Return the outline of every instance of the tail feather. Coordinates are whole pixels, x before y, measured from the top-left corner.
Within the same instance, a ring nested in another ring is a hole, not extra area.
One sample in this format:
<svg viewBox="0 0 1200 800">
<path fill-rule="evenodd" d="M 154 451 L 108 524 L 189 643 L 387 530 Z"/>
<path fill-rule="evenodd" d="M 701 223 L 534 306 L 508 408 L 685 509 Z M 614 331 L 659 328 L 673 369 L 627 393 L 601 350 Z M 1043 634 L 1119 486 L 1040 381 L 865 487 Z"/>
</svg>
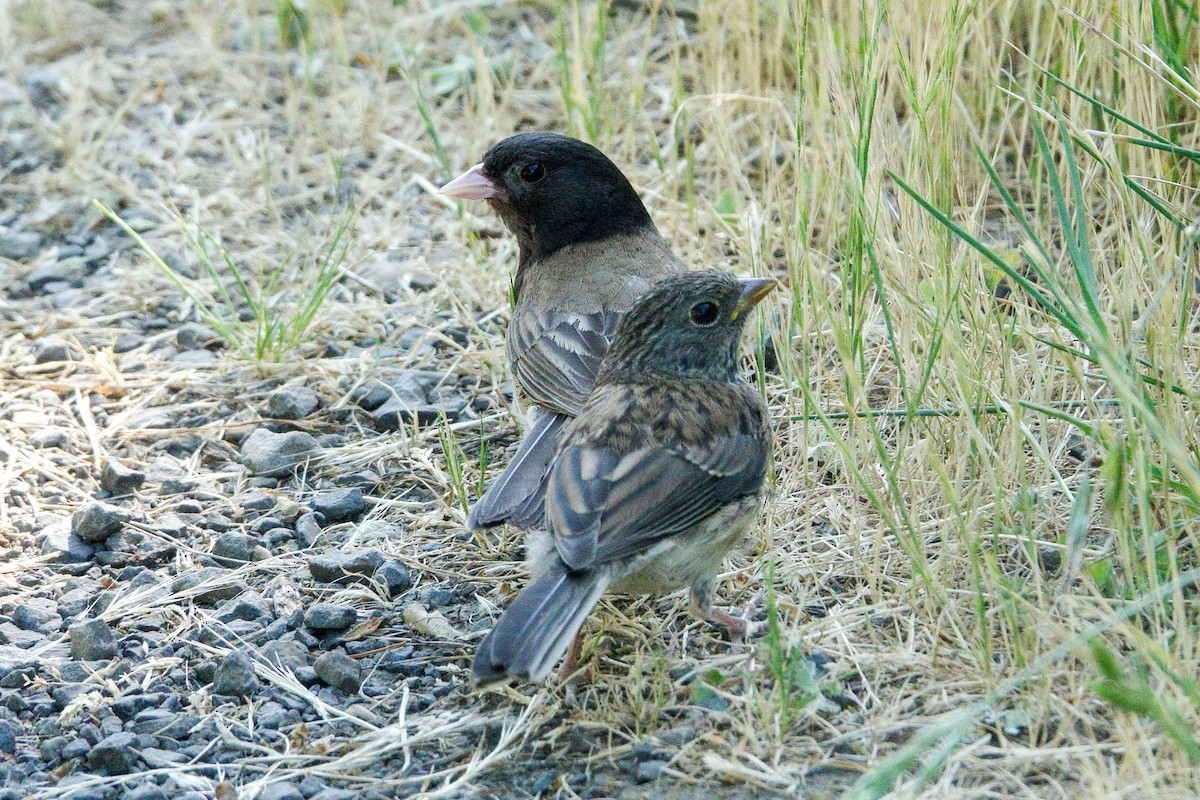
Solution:
<svg viewBox="0 0 1200 800">
<path fill-rule="evenodd" d="M 587 616 L 607 587 L 609 580 L 605 573 L 593 571 L 572 572 L 556 570 L 529 584 L 516 598 L 481 644 L 473 662 L 472 670 L 477 682 L 488 683 L 514 676 L 534 681 L 542 681 L 565 652 Z"/>
<path fill-rule="evenodd" d="M 501 475 L 492 482 L 483 495 L 475 504 L 468 515 L 467 528 L 473 530 L 509 522 L 524 529 L 537 525 L 542 521 L 545 491 L 545 479 L 559 440 L 561 430 L 570 417 L 535 407 L 531 412 L 531 424 L 515 455 Z"/>
</svg>

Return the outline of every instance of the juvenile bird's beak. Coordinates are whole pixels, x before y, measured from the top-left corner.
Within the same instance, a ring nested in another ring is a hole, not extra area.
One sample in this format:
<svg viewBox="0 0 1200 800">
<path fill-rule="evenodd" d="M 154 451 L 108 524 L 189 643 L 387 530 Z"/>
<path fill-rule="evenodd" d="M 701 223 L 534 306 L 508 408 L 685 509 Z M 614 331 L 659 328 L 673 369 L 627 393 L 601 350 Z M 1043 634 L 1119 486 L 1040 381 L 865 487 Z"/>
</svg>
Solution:
<svg viewBox="0 0 1200 800">
<path fill-rule="evenodd" d="M 485 174 L 483 163 L 479 163 L 440 188 L 440 193 L 450 197 L 472 200 L 484 200 L 504 197 L 504 191 Z"/>
<path fill-rule="evenodd" d="M 741 286 L 741 293 L 731 319 L 735 320 L 749 311 L 777 286 L 777 282 L 773 279 L 767 278 L 743 278 L 738 280 Z"/>
</svg>

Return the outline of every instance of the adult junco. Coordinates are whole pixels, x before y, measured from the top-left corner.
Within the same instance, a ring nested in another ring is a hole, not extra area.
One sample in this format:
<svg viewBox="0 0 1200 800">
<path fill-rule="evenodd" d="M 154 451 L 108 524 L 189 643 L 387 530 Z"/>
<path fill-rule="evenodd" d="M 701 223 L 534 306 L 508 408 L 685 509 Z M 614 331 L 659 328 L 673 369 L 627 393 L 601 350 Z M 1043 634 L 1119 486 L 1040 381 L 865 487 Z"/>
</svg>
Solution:
<svg viewBox="0 0 1200 800">
<path fill-rule="evenodd" d="M 528 545 L 531 579 L 481 644 L 472 666 L 476 679 L 484 683 L 515 676 L 541 681 L 571 644 L 589 611 L 606 591 L 658 594 L 690 586 L 692 612 L 699 618 L 723 623 L 735 634 L 745 633 L 746 621 L 712 607 L 715 577 L 727 552 L 743 537 L 760 508 L 771 443 L 767 409 L 761 395 L 738 376 L 738 343 L 748 311 L 776 285 L 771 279 L 738 279 L 718 271 L 683 273 L 662 279 L 622 317 L 587 403 L 565 429 L 548 474 L 545 504 L 546 532 L 533 532 Z"/>
<path fill-rule="evenodd" d="M 541 524 L 546 471 L 565 423 L 577 414 L 587 398 L 619 317 L 660 276 L 686 270 L 657 230 L 636 192 L 618 168 L 601 152 L 585 142 L 550 133 L 522 133 L 503 140 L 488 150 L 481 162 L 440 189 L 450 197 L 487 200 L 518 239 L 519 262 L 513 286 L 516 304 L 507 333 L 507 354 L 519 388 L 532 404 L 527 434 L 514 457 L 471 510 L 467 526 L 472 529 L 508 522 L 523 528 Z"/>
</svg>

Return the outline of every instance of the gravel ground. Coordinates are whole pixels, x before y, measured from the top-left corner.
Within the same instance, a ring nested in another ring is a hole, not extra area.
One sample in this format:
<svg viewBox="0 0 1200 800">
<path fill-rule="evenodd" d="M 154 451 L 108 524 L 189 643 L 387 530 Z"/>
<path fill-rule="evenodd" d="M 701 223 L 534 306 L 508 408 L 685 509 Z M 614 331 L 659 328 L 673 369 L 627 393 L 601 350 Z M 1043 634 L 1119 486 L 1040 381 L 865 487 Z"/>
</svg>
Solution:
<svg viewBox="0 0 1200 800">
<path fill-rule="evenodd" d="M 160 59 L 180 70 L 179 40 L 193 29 L 161 19 L 164 3 L 145 11 L 115 4 L 84 7 L 75 40 L 60 30 L 59 46 L 25 45 L 26 65 L 9 62 L 0 77 L 0 247 L 3 386 L 0 405 L 0 798 L 263 798 L 484 797 L 754 798 L 778 796 L 749 784 L 698 782 L 682 767 L 707 737 L 732 725 L 720 692 L 689 692 L 697 661 L 748 658 L 754 646 L 725 643 L 709 631 L 684 642 L 695 659 L 670 666 L 683 694 L 641 720 L 604 721 L 607 700 L 589 689 L 472 691 L 465 678 L 472 648 L 519 580 L 520 547 L 512 534 L 474 538 L 463 530 L 461 486 L 477 487 L 481 447 L 502 455 L 518 436 L 498 358 L 503 319 L 492 294 L 485 302 L 445 277 L 463 255 L 457 213 L 418 185 L 403 192 L 420 211 L 399 224 L 371 204 L 373 182 L 393 179 L 379 154 L 365 150 L 347 158 L 340 182 L 280 181 L 275 197 L 302 198 L 284 213 L 290 235 L 320 219 L 330 231 L 355 197 L 362 201 L 352 271 L 333 292 L 314 332 L 279 364 L 247 361 L 90 201 L 105 198 L 186 277 L 203 271 L 164 204 L 181 200 L 172 183 L 196 169 L 209 189 L 230 163 L 225 149 L 190 143 L 174 156 L 146 154 L 188 137 L 198 100 L 172 115 L 144 82 L 136 95 L 79 85 L 81 72 L 101 53 L 115 74 L 153 75 Z M 68 135 L 81 103 L 120 128 L 90 153 Z M 506 252 L 494 219 L 468 220 L 474 242 Z M 831 790 L 853 774 L 831 768 L 810 777 L 812 797 Z M 263 94 L 286 82 L 291 55 L 273 55 Z M 217 217 L 221 202 L 179 204 Z M 629 655 L 619 633 L 608 648 L 617 660 Z M 253 235 L 229 238 L 254 253 Z M 500 271 L 486 290 L 503 288 Z"/>
</svg>

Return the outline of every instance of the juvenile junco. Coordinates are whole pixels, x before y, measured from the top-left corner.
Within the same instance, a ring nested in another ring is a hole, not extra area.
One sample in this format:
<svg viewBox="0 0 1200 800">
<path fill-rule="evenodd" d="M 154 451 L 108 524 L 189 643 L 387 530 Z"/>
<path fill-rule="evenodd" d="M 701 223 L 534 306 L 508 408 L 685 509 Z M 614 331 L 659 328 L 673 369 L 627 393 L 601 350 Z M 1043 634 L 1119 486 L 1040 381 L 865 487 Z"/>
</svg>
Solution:
<svg viewBox="0 0 1200 800">
<path fill-rule="evenodd" d="M 746 621 L 712 607 L 715 577 L 726 554 L 745 534 L 759 510 L 771 444 L 767 410 L 761 395 L 738 376 L 738 343 L 748 311 L 776 286 L 771 279 L 737 279 L 721 272 L 682 273 L 662 279 L 622 317 L 587 403 L 565 429 L 548 475 L 545 508 L 546 533 L 532 532 L 529 544 L 531 579 L 481 644 L 473 663 L 474 678 L 484 683 L 515 676 L 537 681 L 545 677 L 575 638 L 587 614 L 606 591 L 656 594 L 690 586 L 692 612 L 700 618 L 724 623 L 732 633 L 745 633 Z"/>
<path fill-rule="evenodd" d="M 507 353 L 518 387 L 532 404 L 527 433 L 514 457 L 471 510 L 467 525 L 472 529 L 508 522 L 523 528 L 541 523 L 546 471 L 565 423 L 578 412 L 587 398 L 619 317 L 660 276 L 686 270 L 657 230 L 636 192 L 618 168 L 601 152 L 585 142 L 550 133 L 522 133 L 503 140 L 487 151 L 482 162 L 441 188 L 442 193 L 455 198 L 487 200 L 518 239 L 519 261 L 514 283 L 516 305 L 507 333 Z"/>
</svg>

